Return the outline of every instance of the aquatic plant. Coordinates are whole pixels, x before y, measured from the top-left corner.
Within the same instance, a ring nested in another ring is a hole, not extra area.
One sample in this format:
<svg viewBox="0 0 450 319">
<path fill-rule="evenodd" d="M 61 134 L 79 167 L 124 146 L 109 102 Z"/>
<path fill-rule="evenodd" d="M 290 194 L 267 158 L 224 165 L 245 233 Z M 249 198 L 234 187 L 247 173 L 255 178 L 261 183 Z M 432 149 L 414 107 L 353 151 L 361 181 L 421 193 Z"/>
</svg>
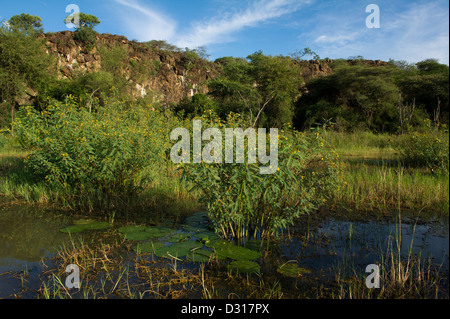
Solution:
<svg viewBox="0 0 450 319">
<path fill-rule="evenodd" d="M 82 220 L 74 221 L 74 225 L 68 226 L 64 228 L 63 227 L 60 231 L 64 233 L 78 233 L 87 230 L 99 230 L 109 228 L 111 225 L 107 222 L 103 222 L 86 219 Z"/>
<path fill-rule="evenodd" d="M 318 206 L 323 204 L 333 193 L 335 188 L 339 187 L 341 172 L 337 155 L 325 146 L 319 129 L 312 134 L 303 134 L 287 126 L 278 133 L 278 167 L 273 174 L 261 174 L 259 164 L 251 162 L 245 155 L 243 163 L 208 163 L 204 161 L 200 163 L 183 163 L 179 165 L 183 175 L 183 179 L 193 184 L 193 189 L 198 189 L 202 191 L 201 201 L 207 205 L 209 216 L 216 230 L 223 238 L 232 239 L 259 238 L 268 238 L 292 224 L 301 215 L 313 212 Z M 202 116 L 201 121 L 203 126 L 222 130 L 244 128 L 247 123 L 238 114 L 230 114 L 225 122 L 211 112 Z M 244 154 L 246 155 L 254 151 L 244 142 Z M 223 145 L 221 150 L 214 149 L 214 152 L 225 152 Z M 232 150 L 237 153 L 236 147 Z"/>
<path fill-rule="evenodd" d="M 203 247 L 203 244 L 195 241 L 190 240 L 188 241 L 180 242 L 173 244 L 169 246 L 165 246 L 155 250 L 155 255 L 159 257 L 172 258 L 178 258 L 185 257 L 191 250 L 196 249 Z"/>
<path fill-rule="evenodd" d="M 260 267 L 258 263 L 252 261 L 244 260 L 239 260 L 231 262 L 228 266 L 228 270 L 232 273 L 236 273 L 255 274 L 259 274 L 260 272 Z"/>
<path fill-rule="evenodd" d="M 302 276 L 303 274 L 307 274 L 311 273 L 311 271 L 307 269 L 299 267 L 297 264 L 289 263 L 285 263 L 277 268 L 277 272 L 284 275 L 289 277 L 296 278 Z"/>
</svg>

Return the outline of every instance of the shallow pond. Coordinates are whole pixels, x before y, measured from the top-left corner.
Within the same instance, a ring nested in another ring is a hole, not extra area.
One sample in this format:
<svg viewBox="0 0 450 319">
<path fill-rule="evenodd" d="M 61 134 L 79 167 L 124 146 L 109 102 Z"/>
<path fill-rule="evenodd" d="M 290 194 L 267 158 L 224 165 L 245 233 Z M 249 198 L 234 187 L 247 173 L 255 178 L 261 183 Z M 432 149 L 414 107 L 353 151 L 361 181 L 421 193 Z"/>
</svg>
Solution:
<svg viewBox="0 0 450 319">
<path fill-rule="evenodd" d="M 378 262 L 389 247 L 396 249 L 399 230 L 401 232 L 400 254 L 406 258 L 411 250 L 412 255 L 441 268 L 441 272 L 445 275 L 447 294 L 448 290 L 449 248 L 449 230 L 448 221 L 433 221 L 417 223 L 413 220 L 402 219 L 402 223 L 379 221 L 355 222 L 329 219 L 323 221 L 305 222 L 279 238 L 261 259 L 257 253 L 251 263 L 229 260 L 236 252 L 221 250 L 224 258 L 228 257 L 228 271 L 233 266 L 242 263 L 251 270 L 255 266 L 260 269 L 262 276 L 275 277 L 291 290 L 296 290 L 301 283 L 278 272 L 279 266 L 287 263 L 297 266 L 314 280 L 333 280 L 336 271 L 365 273 L 365 266 Z M 95 236 L 106 230 L 92 229 L 70 235 L 60 230 L 75 224 L 75 219 L 21 205 L 0 204 L 0 298 L 37 298 L 36 292 L 41 286 L 41 275 L 50 259 L 62 245 L 70 244 L 74 236 Z M 139 243 L 138 254 L 152 243 L 156 243 L 152 248 L 151 259 L 172 265 L 174 261 L 163 257 L 199 248 L 209 255 L 213 246 L 205 243 L 205 237 L 211 236 L 208 221 L 204 213 L 196 213 L 182 224 L 174 226 L 169 224 L 151 228 L 143 228 L 136 232 L 130 231 L 129 225 L 115 225 L 107 231 L 117 233 L 117 237 L 126 242 L 130 242 L 136 248 Z M 189 269 L 198 268 L 200 264 L 183 255 L 177 257 L 178 263 L 177 267 Z M 135 249 L 125 253 L 129 259 L 135 258 L 137 253 Z M 249 243 L 247 247 L 253 250 L 259 250 L 257 246 Z M 26 286 L 31 288 L 23 292 L 23 281 L 26 277 Z M 204 246 L 198 242 L 203 239 Z M 173 229 L 168 231 L 168 225 Z"/>
</svg>

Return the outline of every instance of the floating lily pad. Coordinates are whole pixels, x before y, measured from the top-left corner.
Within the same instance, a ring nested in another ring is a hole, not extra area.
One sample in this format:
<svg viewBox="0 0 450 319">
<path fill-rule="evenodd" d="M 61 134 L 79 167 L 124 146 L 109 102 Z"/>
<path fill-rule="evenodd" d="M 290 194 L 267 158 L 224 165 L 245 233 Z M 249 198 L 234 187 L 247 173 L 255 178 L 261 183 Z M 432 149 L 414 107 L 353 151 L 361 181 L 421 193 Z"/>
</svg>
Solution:
<svg viewBox="0 0 450 319">
<path fill-rule="evenodd" d="M 161 247 L 155 251 L 155 255 L 159 257 L 163 257 L 170 258 L 175 257 L 179 258 L 184 257 L 193 249 L 197 248 L 201 248 L 203 246 L 201 243 L 194 241 L 190 240 L 190 241 L 179 242 L 174 244 L 170 246 Z"/>
<path fill-rule="evenodd" d="M 145 231 L 146 227 L 147 226 L 137 225 L 132 225 L 134 226 L 130 226 L 120 227 L 118 230 L 119 232 L 125 234 L 135 232 Z"/>
<path fill-rule="evenodd" d="M 75 226 L 76 225 L 85 225 L 91 223 L 96 222 L 95 220 L 91 219 L 78 219 L 73 222 Z"/>
<path fill-rule="evenodd" d="M 163 243 L 159 242 L 155 242 L 149 241 L 151 242 L 146 242 L 140 243 L 132 249 L 134 250 L 134 251 L 142 253 L 154 253 L 155 251 L 156 250 L 161 248 L 165 245 Z"/>
<path fill-rule="evenodd" d="M 178 233 L 174 235 L 167 241 L 170 242 L 176 242 L 181 241 L 187 239 L 189 239 L 192 235 L 189 233 Z"/>
<path fill-rule="evenodd" d="M 235 260 L 241 261 L 242 260 L 252 260 L 260 258 L 262 254 L 258 251 L 253 250 L 243 247 L 232 245 L 233 246 L 228 246 L 217 249 L 216 247 L 216 251 L 218 256 L 229 258 Z"/>
<path fill-rule="evenodd" d="M 272 241 L 268 243 L 265 241 L 258 239 L 250 239 L 252 240 L 248 240 L 244 246 L 244 247 L 249 249 L 261 251 L 266 249 L 268 245 L 270 249 L 271 248 L 274 247 L 275 243 Z"/>
<path fill-rule="evenodd" d="M 203 249 L 197 249 L 188 254 L 187 257 L 188 259 L 194 262 L 206 262 L 210 261 L 211 257 L 212 255 L 213 257 L 213 252 L 209 250 Z"/>
<path fill-rule="evenodd" d="M 202 232 L 196 233 L 194 236 L 202 240 L 203 241 L 219 240 L 221 238 L 215 232 L 211 231 L 204 231 Z"/>
<path fill-rule="evenodd" d="M 207 226 L 202 225 L 198 224 L 196 225 L 182 225 L 181 228 L 186 232 L 198 233 L 208 231 L 208 230 Z"/>
<path fill-rule="evenodd" d="M 252 261 L 244 260 L 238 260 L 240 261 L 235 261 L 231 262 L 228 266 L 228 270 L 233 273 L 233 272 L 249 274 L 260 273 L 260 267 L 258 263 Z"/>
<path fill-rule="evenodd" d="M 299 267 L 295 264 L 285 264 L 278 267 L 277 272 L 289 277 L 296 278 L 305 274 L 311 273 L 311 271 L 307 269 Z"/>
<path fill-rule="evenodd" d="M 111 226 L 108 222 L 90 221 L 91 222 L 86 222 L 78 224 L 77 224 L 60 229 L 61 232 L 66 233 L 76 233 L 81 232 L 85 230 L 96 230 L 105 229 Z"/>
<path fill-rule="evenodd" d="M 135 226 L 128 226 L 119 228 L 118 231 L 122 233 L 126 239 L 131 240 L 144 240 L 161 237 L 168 235 L 176 230 L 163 226 L 147 227 L 141 225 L 137 225 Z"/>
<path fill-rule="evenodd" d="M 139 241 L 146 240 L 157 237 L 158 236 L 154 236 L 154 234 L 143 231 L 137 231 L 135 232 L 125 233 L 124 236 L 124 238 L 128 240 L 132 240 Z"/>
<path fill-rule="evenodd" d="M 234 244 L 224 239 L 219 239 L 217 240 L 210 240 L 205 242 L 205 246 L 210 247 L 208 248 L 213 248 L 217 250 L 219 249 L 231 247 L 235 246 Z"/>
</svg>

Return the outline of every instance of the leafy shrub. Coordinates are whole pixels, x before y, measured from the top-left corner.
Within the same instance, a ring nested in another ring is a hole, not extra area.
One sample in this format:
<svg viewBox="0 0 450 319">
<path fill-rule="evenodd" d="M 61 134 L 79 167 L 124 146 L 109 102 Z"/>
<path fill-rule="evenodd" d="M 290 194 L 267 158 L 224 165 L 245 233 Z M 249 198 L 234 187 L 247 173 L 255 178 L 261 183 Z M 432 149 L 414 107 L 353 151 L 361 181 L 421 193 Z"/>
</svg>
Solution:
<svg viewBox="0 0 450 319">
<path fill-rule="evenodd" d="M 6 134 L 8 130 L 4 129 L 0 129 L 0 149 L 2 149 L 6 146 L 7 142 L 7 139 Z"/>
<path fill-rule="evenodd" d="M 170 140 L 161 137 L 168 136 L 169 122 L 159 112 L 152 112 L 145 108 L 125 107 L 120 103 L 110 99 L 106 107 L 96 106 L 96 112 L 90 113 L 88 109 L 77 105 L 71 97 L 63 103 L 53 102 L 46 110 L 39 112 L 31 107 L 25 107 L 20 110 L 15 126 L 22 145 L 32 150 L 31 155 L 26 160 L 27 166 L 50 185 L 54 189 L 61 190 L 64 195 L 64 200 L 72 206 L 86 206 L 90 209 L 119 209 L 140 191 L 149 178 L 147 168 L 160 165 L 166 158 L 165 152 L 169 145 Z"/>
<path fill-rule="evenodd" d="M 86 50 L 89 52 L 93 49 L 97 42 L 97 32 L 93 29 L 88 27 L 84 27 L 75 32 L 74 37 L 74 39 L 83 43 L 86 45 Z"/>
<path fill-rule="evenodd" d="M 247 157 L 249 149 L 247 143 L 245 150 L 245 163 L 218 163 L 208 164 L 204 162 L 200 163 L 180 164 L 184 179 L 193 183 L 194 187 L 202 190 L 203 196 L 201 200 L 206 203 L 209 215 L 218 231 L 226 238 L 238 239 L 253 238 L 267 238 L 290 225 L 301 215 L 311 212 L 325 201 L 339 185 L 341 177 L 341 171 L 336 154 L 324 147 L 324 143 L 319 130 L 312 134 L 304 134 L 294 130 L 288 126 L 279 134 L 278 169 L 274 174 L 260 174 L 260 162 L 249 163 Z M 226 122 L 218 118 L 211 111 L 200 118 L 202 126 L 220 128 L 224 137 L 224 127 L 245 129 L 247 122 L 237 115 L 230 114 Z"/>
<path fill-rule="evenodd" d="M 426 123 L 425 128 L 419 129 L 414 129 L 410 128 L 408 133 L 399 137 L 394 146 L 400 153 L 402 159 L 406 164 L 427 167 L 433 169 L 441 169 L 448 173 L 449 167 L 449 136 L 448 129 L 444 126 L 439 129 L 432 126 L 431 121 L 427 119 L 425 122 Z"/>
</svg>

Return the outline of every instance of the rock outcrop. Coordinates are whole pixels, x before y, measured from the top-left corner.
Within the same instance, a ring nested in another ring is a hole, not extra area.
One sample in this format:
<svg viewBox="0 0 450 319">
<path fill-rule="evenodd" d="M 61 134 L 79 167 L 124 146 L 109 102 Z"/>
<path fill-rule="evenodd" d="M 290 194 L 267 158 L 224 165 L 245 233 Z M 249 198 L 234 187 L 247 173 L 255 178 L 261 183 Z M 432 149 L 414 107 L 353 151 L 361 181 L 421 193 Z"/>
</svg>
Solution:
<svg viewBox="0 0 450 319">
<path fill-rule="evenodd" d="M 59 78 L 71 78 L 78 74 L 98 71 L 103 68 L 106 59 L 99 48 L 103 48 L 104 52 L 115 50 L 123 53 L 120 59 L 120 70 L 116 70 L 116 76 L 124 77 L 132 89 L 134 97 L 144 97 L 151 93 L 153 100 L 168 103 L 176 103 L 185 97 L 191 96 L 197 93 L 208 93 L 206 81 L 219 75 L 221 70 L 218 64 L 200 59 L 193 61 L 185 53 L 181 52 L 163 50 L 155 47 L 146 47 L 144 44 L 129 40 L 123 36 L 107 34 L 98 34 L 96 40 L 96 46 L 90 46 L 74 39 L 74 32 L 68 31 L 40 35 L 46 42 L 47 52 L 56 56 L 58 62 Z M 302 69 L 302 76 L 306 82 L 312 78 L 329 75 L 333 72 L 331 67 L 332 59 L 301 61 Z M 378 61 L 367 61 L 362 62 L 374 66 L 386 65 L 386 62 Z M 358 62 L 357 60 L 348 60 L 347 62 L 352 65 Z M 299 88 L 301 93 L 306 87 Z"/>
</svg>

